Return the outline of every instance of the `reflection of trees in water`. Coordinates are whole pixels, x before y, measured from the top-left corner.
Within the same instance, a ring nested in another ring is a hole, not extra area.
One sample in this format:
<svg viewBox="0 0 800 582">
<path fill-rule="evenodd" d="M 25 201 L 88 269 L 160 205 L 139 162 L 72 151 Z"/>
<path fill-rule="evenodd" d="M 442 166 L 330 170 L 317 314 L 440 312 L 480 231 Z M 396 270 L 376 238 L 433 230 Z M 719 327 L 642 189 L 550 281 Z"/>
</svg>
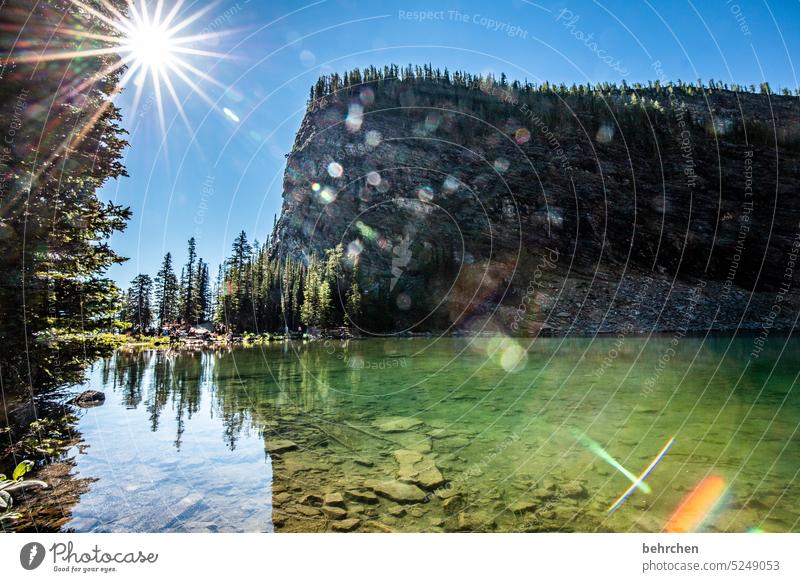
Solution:
<svg viewBox="0 0 800 582">
<path fill-rule="evenodd" d="M 209 376 L 209 370 L 213 365 L 211 354 L 199 354 L 191 353 L 172 356 L 160 351 L 125 351 L 119 350 L 112 357 L 102 361 L 101 370 L 101 377 L 104 387 L 110 387 L 115 392 L 121 392 L 124 405 L 129 408 L 137 408 L 143 403 L 149 413 L 150 427 L 153 432 L 158 431 L 160 418 L 166 405 L 171 402 L 175 411 L 176 427 L 175 447 L 179 449 L 186 422 L 199 408 L 203 384 Z"/>
<path fill-rule="evenodd" d="M 363 371 L 346 365 L 349 342 L 337 342 L 335 347 L 319 345 L 291 346 L 287 344 L 267 347 L 260 351 L 248 350 L 170 354 L 160 351 L 117 351 L 112 357 L 101 361 L 101 376 L 104 386 L 122 394 L 122 401 L 126 407 L 137 408 L 143 405 L 147 409 L 151 432 L 158 431 L 164 411 L 169 404 L 173 407 L 176 426 L 175 445 L 179 450 L 186 424 L 199 409 L 203 391 L 211 398 L 212 414 L 219 415 L 224 427 L 223 440 L 233 450 L 241 433 L 253 430 L 262 436 L 273 431 L 282 420 L 310 413 L 323 415 L 336 409 L 337 393 L 355 389 Z"/>
<path fill-rule="evenodd" d="M 130 408 L 136 408 L 142 400 L 142 391 L 144 377 L 151 359 L 151 353 L 142 351 L 132 352 L 127 353 L 119 350 L 111 358 L 104 360 L 102 375 L 105 386 L 110 378 L 109 366 L 113 360 L 113 390 L 121 392 L 124 405 Z"/>
<path fill-rule="evenodd" d="M 192 416 L 199 408 L 201 393 L 201 388 L 204 382 L 204 377 L 207 367 L 203 365 L 208 356 L 208 354 L 191 352 L 187 354 L 182 354 L 174 359 L 172 366 L 172 400 L 176 413 L 176 425 L 177 423 L 175 446 L 179 451 L 181 444 L 181 440 L 185 427 L 186 420 L 190 420 Z"/>
</svg>

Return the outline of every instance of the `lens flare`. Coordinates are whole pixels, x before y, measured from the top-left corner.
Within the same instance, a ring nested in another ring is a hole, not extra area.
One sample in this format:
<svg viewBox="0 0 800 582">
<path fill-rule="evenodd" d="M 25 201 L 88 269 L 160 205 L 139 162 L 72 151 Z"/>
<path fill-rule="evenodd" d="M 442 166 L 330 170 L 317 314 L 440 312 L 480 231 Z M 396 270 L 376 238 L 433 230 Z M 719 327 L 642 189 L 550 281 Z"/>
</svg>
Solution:
<svg viewBox="0 0 800 582">
<path fill-rule="evenodd" d="M 636 484 L 638 480 L 636 476 L 625 468 L 617 461 L 598 443 L 583 433 L 573 430 L 573 435 L 586 447 L 600 458 L 626 476 L 632 483 Z M 645 483 L 641 482 L 637 485 L 644 493 L 651 494 L 651 487 Z"/>
<path fill-rule="evenodd" d="M 700 482 L 694 490 L 687 495 L 672 515 L 665 528 L 668 533 L 684 533 L 696 531 L 719 504 L 727 488 L 726 482 L 721 477 L 712 475 Z"/>
<path fill-rule="evenodd" d="M 666 454 L 674 442 L 675 437 L 669 438 L 669 440 L 651 463 L 628 489 L 608 508 L 607 512 L 611 513 L 617 509 L 627 498 L 643 481 L 647 477 Z"/>
</svg>

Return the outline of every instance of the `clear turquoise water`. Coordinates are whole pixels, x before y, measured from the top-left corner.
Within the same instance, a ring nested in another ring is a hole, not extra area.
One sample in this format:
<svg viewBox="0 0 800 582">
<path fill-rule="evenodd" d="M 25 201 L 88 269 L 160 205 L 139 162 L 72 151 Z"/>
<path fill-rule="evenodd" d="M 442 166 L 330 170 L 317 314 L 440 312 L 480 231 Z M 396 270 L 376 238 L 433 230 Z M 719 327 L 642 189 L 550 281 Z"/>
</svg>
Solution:
<svg viewBox="0 0 800 582">
<path fill-rule="evenodd" d="M 382 497 L 377 505 L 346 498 L 344 509 L 354 530 L 441 531 L 466 530 L 515 531 L 660 531 L 681 502 L 706 476 L 719 476 L 727 483 L 727 493 L 697 528 L 701 531 L 799 531 L 800 395 L 795 384 L 800 370 L 800 340 L 775 336 L 756 360 L 750 356 L 754 338 L 638 338 L 505 340 L 475 339 L 398 339 L 279 344 L 226 351 L 169 355 L 162 352 L 120 352 L 93 367 L 86 387 L 106 392 L 105 405 L 84 411 L 78 426 L 88 447 L 75 455 L 78 476 L 96 479 L 73 510 L 67 529 L 88 531 L 329 531 L 337 523 L 304 496 L 364 489 L 365 480 L 397 480 L 396 449 L 415 449 L 438 468 L 448 485 L 428 488 L 424 502 L 401 505 Z M 578 435 L 589 437 L 632 474 L 639 475 L 672 436 L 676 442 L 646 479 L 652 493 L 635 491 L 613 514 L 605 509 L 631 485 L 627 477 L 597 456 Z M 297 449 L 273 454 L 267 451 L 275 440 L 290 440 Z M 410 426 L 406 431 L 385 432 L 387 422 Z"/>
</svg>

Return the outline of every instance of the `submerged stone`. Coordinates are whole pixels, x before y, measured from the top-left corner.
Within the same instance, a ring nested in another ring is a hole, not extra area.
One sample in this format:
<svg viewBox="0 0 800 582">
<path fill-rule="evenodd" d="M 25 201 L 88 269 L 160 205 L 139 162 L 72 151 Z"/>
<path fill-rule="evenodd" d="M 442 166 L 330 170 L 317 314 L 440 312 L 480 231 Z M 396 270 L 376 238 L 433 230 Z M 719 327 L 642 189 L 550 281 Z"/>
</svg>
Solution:
<svg viewBox="0 0 800 582">
<path fill-rule="evenodd" d="M 483 531 L 494 528 L 494 521 L 489 515 L 484 512 L 468 513 L 462 512 L 457 515 L 457 529 L 460 531 Z"/>
<path fill-rule="evenodd" d="M 324 500 L 324 505 L 330 506 L 341 507 L 345 507 L 345 502 L 343 496 L 339 493 L 330 493 L 325 495 Z"/>
<path fill-rule="evenodd" d="M 335 531 L 342 532 L 349 532 L 354 530 L 360 525 L 361 521 L 356 518 L 350 518 L 348 519 L 344 519 L 333 523 L 331 528 Z"/>
<path fill-rule="evenodd" d="M 379 503 L 379 499 L 373 492 L 365 490 L 349 490 L 344 493 L 347 498 L 361 503 L 373 505 Z"/>
<path fill-rule="evenodd" d="M 416 484 L 424 488 L 431 489 L 444 485 L 445 481 L 442 474 L 436 466 L 432 459 L 418 452 L 404 449 L 401 449 L 394 452 L 394 457 L 400 466 L 398 472 L 398 480 Z"/>
<path fill-rule="evenodd" d="M 82 408 L 88 408 L 102 405 L 105 401 L 105 395 L 103 392 L 94 390 L 87 390 L 82 392 L 69 401 L 69 403 L 74 404 Z"/>
<path fill-rule="evenodd" d="M 584 486 L 580 482 L 572 481 L 567 483 L 561 487 L 560 492 L 564 497 L 573 498 L 584 498 L 588 496 L 588 492 Z"/>
<path fill-rule="evenodd" d="M 379 495 L 401 503 L 408 503 L 423 502 L 426 498 L 425 492 L 415 485 L 396 481 L 381 481 L 369 479 L 364 482 L 365 487 L 369 488 Z"/>
<path fill-rule="evenodd" d="M 271 454 L 279 454 L 285 452 L 296 450 L 298 449 L 297 444 L 289 440 L 283 439 L 268 439 L 265 443 L 266 450 Z"/>
<path fill-rule="evenodd" d="M 309 506 L 303 505 L 299 505 L 295 507 L 296 512 L 301 514 L 307 517 L 312 517 L 320 515 L 320 510 L 316 508 Z"/>
<path fill-rule="evenodd" d="M 327 505 L 322 507 L 322 511 L 328 518 L 335 519 L 343 519 L 347 515 L 347 511 L 341 507 L 327 506 Z"/>
<path fill-rule="evenodd" d="M 511 504 L 508 508 L 511 512 L 516 513 L 521 513 L 534 511 L 538 506 L 537 502 L 531 501 L 518 501 Z"/>
<path fill-rule="evenodd" d="M 376 419 L 373 423 L 375 427 L 383 432 L 391 433 L 396 432 L 404 432 L 413 429 L 422 425 L 422 421 L 415 418 L 407 417 L 394 416 L 392 417 L 381 417 Z"/>
<path fill-rule="evenodd" d="M 406 509 L 399 505 L 395 505 L 388 508 L 388 513 L 395 517 L 402 517 L 406 515 Z"/>
</svg>

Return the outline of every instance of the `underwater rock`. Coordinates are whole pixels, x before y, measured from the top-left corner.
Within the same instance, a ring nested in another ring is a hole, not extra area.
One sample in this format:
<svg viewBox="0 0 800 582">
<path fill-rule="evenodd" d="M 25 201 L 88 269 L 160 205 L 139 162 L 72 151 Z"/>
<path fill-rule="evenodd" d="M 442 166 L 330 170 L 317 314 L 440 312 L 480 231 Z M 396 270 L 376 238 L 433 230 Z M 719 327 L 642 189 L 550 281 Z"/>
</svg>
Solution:
<svg viewBox="0 0 800 582">
<path fill-rule="evenodd" d="M 320 510 L 316 508 L 304 505 L 299 505 L 294 508 L 296 512 L 301 514 L 307 517 L 314 517 L 320 515 Z"/>
<path fill-rule="evenodd" d="M 367 521 L 362 527 L 362 531 L 367 531 L 379 533 L 393 533 L 397 531 L 395 529 L 381 522 L 377 521 Z"/>
<path fill-rule="evenodd" d="M 322 511 L 328 518 L 333 519 L 343 519 L 347 515 L 347 511 L 340 507 L 328 506 L 326 505 L 322 507 Z"/>
<path fill-rule="evenodd" d="M 315 494 L 307 494 L 300 498 L 299 503 L 305 505 L 316 507 L 320 507 L 324 503 L 324 499 L 320 496 Z"/>
<path fill-rule="evenodd" d="M 378 418 L 373 422 L 373 426 L 383 432 L 389 433 L 398 432 L 404 432 L 413 429 L 422 425 L 422 421 L 409 417 L 404 417 L 395 416 L 391 417 L 382 417 Z"/>
<path fill-rule="evenodd" d="M 535 511 L 538 506 L 538 503 L 531 501 L 518 501 L 508 506 L 509 510 L 514 513 L 523 513 L 528 512 Z"/>
<path fill-rule="evenodd" d="M 275 439 L 273 440 L 267 440 L 265 443 L 265 447 L 270 454 L 279 454 L 285 452 L 296 450 L 299 448 L 294 442 L 284 439 Z"/>
<path fill-rule="evenodd" d="M 445 482 L 442 474 L 436 466 L 433 460 L 415 451 L 403 449 L 399 449 L 394 452 L 394 457 L 400 466 L 398 472 L 398 479 L 401 481 L 412 483 L 424 488 L 431 489 L 438 487 Z"/>
<path fill-rule="evenodd" d="M 539 501 L 544 501 L 552 499 L 556 496 L 554 491 L 541 487 L 534 490 L 531 495 L 535 499 Z"/>
<path fill-rule="evenodd" d="M 404 449 L 412 450 L 423 454 L 431 452 L 432 448 L 431 439 L 425 435 L 421 435 L 416 433 L 394 433 L 391 439 Z"/>
<path fill-rule="evenodd" d="M 379 499 L 375 494 L 370 491 L 362 490 L 348 490 L 344 493 L 347 498 L 361 503 L 374 505 L 379 503 Z"/>
<path fill-rule="evenodd" d="M 329 493 L 324 496 L 324 505 L 335 507 L 345 507 L 345 502 L 343 496 L 339 493 Z"/>
<path fill-rule="evenodd" d="M 493 529 L 495 524 L 492 518 L 484 512 L 478 512 L 472 513 L 460 512 L 457 517 L 457 531 L 484 531 L 488 529 Z"/>
<path fill-rule="evenodd" d="M 412 503 L 421 502 L 426 499 L 426 495 L 424 491 L 415 485 L 396 481 L 380 481 L 373 479 L 369 479 L 364 482 L 364 486 L 372 490 L 379 495 L 383 496 L 400 503 Z"/>
<path fill-rule="evenodd" d="M 407 513 L 404 507 L 397 505 L 389 507 L 388 512 L 391 515 L 395 517 L 404 517 Z"/>
<path fill-rule="evenodd" d="M 340 532 L 349 532 L 354 530 L 360 525 L 361 521 L 356 518 L 350 518 L 348 519 L 344 519 L 333 523 L 331 528 L 335 531 Z"/>
<path fill-rule="evenodd" d="M 462 496 L 457 494 L 444 500 L 442 506 L 445 510 L 449 512 L 453 512 L 461 510 L 464 506 L 465 502 Z"/>
<path fill-rule="evenodd" d="M 280 492 L 282 493 L 273 494 L 272 498 L 273 504 L 282 505 L 286 503 L 292 498 L 291 494 L 284 492 Z"/>
<path fill-rule="evenodd" d="M 87 390 L 82 392 L 68 402 L 83 408 L 88 408 L 102 405 L 105 401 L 105 394 L 102 392 L 94 390 Z"/>
<path fill-rule="evenodd" d="M 588 496 L 588 492 L 584 486 L 579 482 L 575 481 L 571 481 L 562 486 L 560 492 L 564 497 L 576 499 L 579 498 L 584 498 Z"/>
</svg>

